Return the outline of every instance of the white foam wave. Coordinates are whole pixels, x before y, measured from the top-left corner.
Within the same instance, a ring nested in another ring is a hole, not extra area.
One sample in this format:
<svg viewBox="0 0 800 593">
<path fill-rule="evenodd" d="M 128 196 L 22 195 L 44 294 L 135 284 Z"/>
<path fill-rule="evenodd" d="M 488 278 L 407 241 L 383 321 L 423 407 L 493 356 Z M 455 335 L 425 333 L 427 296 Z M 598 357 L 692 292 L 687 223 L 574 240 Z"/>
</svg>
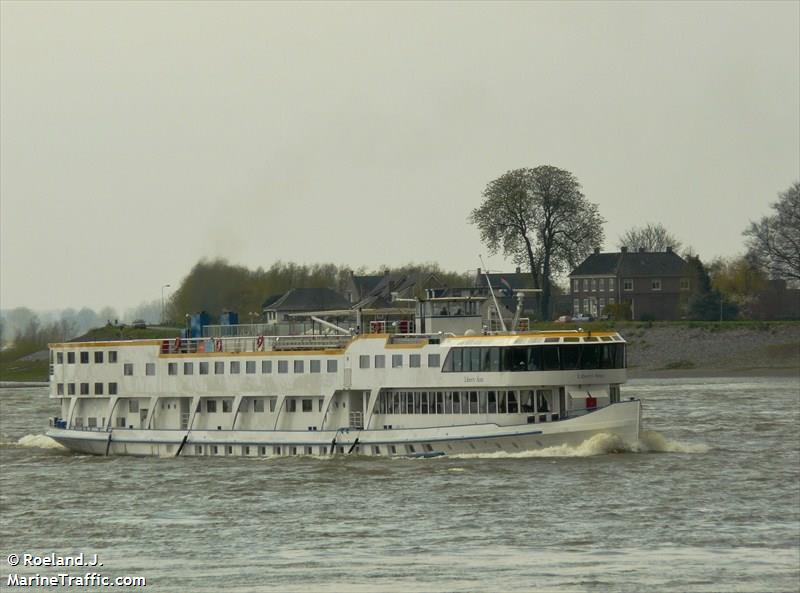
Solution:
<svg viewBox="0 0 800 593">
<path fill-rule="evenodd" d="M 15 443 L 12 444 L 19 447 L 34 448 L 49 449 L 66 450 L 66 448 L 48 436 L 41 434 L 30 434 L 22 437 Z"/>
<path fill-rule="evenodd" d="M 670 440 L 655 431 L 645 431 L 640 435 L 640 439 L 635 443 L 627 442 L 617 435 L 603 433 L 595 435 L 575 446 L 565 444 L 541 449 L 516 452 L 502 452 L 449 455 L 448 458 L 471 459 L 540 458 L 559 458 L 588 457 L 618 453 L 644 453 L 657 452 L 702 453 L 707 452 L 710 448 L 704 444 L 686 443 Z"/>
</svg>

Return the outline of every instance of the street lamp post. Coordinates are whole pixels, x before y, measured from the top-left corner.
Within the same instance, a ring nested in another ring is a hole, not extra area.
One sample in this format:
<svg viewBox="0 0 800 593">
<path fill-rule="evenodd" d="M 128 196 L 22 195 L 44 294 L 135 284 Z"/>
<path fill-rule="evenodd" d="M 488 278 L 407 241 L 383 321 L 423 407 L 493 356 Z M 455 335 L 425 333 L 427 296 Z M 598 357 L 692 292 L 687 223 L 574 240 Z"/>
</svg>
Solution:
<svg viewBox="0 0 800 593">
<path fill-rule="evenodd" d="M 166 284 L 161 286 L 161 315 L 160 322 L 162 326 L 164 322 L 165 301 L 164 300 L 164 289 L 170 287 L 170 284 Z"/>
</svg>

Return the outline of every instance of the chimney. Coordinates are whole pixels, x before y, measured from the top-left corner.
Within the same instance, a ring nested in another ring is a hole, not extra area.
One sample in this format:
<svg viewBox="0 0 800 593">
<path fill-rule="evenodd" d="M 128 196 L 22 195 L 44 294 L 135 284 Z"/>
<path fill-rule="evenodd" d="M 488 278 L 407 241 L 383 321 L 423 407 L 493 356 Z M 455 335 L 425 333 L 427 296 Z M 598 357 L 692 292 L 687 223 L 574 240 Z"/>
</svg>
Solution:
<svg viewBox="0 0 800 593">
<path fill-rule="evenodd" d="M 645 251 L 645 247 L 639 247 L 638 251 L 640 252 L 638 253 L 644 253 Z"/>
<path fill-rule="evenodd" d="M 599 247 L 595 247 L 594 250 L 594 254 L 598 254 L 600 253 L 600 249 Z"/>
<path fill-rule="evenodd" d="M 622 246 L 621 249 L 621 253 L 627 253 L 628 249 L 627 246 Z"/>
<path fill-rule="evenodd" d="M 516 274 L 520 274 L 521 272 L 521 268 L 518 266 L 517 265 L 515 272 Z"/>
<path fill-rule="evenodd" d="M 673 250 L 672 246 L 667 246 L 666 248 L 666 252 L 668 253 L 672 253 L 673 251 Z"/>
</svg>

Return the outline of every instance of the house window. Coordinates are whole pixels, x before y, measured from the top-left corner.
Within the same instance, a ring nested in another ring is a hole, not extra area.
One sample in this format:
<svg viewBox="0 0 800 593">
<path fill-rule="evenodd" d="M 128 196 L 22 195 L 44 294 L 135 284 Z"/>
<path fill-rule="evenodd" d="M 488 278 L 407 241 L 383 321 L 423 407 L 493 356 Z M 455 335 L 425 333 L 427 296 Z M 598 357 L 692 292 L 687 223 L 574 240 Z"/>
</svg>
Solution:
<svg viewBox="0 0 800 593">
<path fill-rule="evenodd" d="M 95 395 L 103 395 L 103 391 L 104 391 L 103 387 L 103 383 L 99 382 L 94 384 L 94 391 Z"/>
<path fill-rule="evenodd" d="M 576 298 L 574 299 L 573 300 L 573 313 L 576 314 L 580 312 L 580 299 Z"/>
<path fill-rule="evenodd" d="M 110 382 L 108 385 L 108 391 L 109 395 L 116 395 L 117 393 L 117 383 L 115 382 Z"/>
<path fill-rule="evenodd" d="M 246 361 L 246 374 L 255 374 L 256 370 L 256 362 L 254 361 Z"/>
<path fill-rule="evenodd" d="M 193 373 L 193 363 L 191 362 L 184 362 L 183 367 L 183 374 L 186 375 L 192 375 Z"/>
<path fill-rule="evenodd" d="M 337 372 L 338 366 L 338 361 L 334 359 L 330 359 L 328 360 L 327 361 L 327 372 L 329 373 L 333 373 Z"/>
<path fill-rule="evenodd" d="M 651 290 L 656 291 L 660 291 L 662 288 L 661 279 L 652 279 L 651 282 Z"/>
<path fill-rule="evenodd" d="M 440 354 L 428 354 L 428 362 L 427 366 L 430 368 L 440 368 Z"/>
<path fill-rule="evenodd" d="M 624 279 L 623 282 L 623 290 L 626 291 L 633 291 L 633 280 L 631 279 Z"/>
<path fill-rule="evenodd" d="M 80 352 L 80 362 L 83 364 L 88 364 L 89 362 L 89 353 L 87 352 Z"/>
<path fill-rule="evenodd" d="M 592 280 L 591 278 L 591 290 L 592 292 L 596 292 L 597 288 L 597 280 L 593 278 Z"/>
<path fill-rule="evenodd" d="M 208 375 L 209 373 L 209 363 L 207 362 L 200 362 L 199 365 L 199 374 L 202 375 Z"/>
<path fill-rule="evenodd" d="M 89 383 L 81 383 L 80 386 L 80 394 L 83 395 L 88 395 L 89 393 Z"/>
<path fill-rule="evenodd" d="M 320 360 L 311 360 L 310 363 L 310 372 L 313 373 L 320 373 L 321 371 L 321 364 Z"/>
<path fill-rule="evenodd" d="M 402 354 L 393 354 L 392 357 L 392 368 L 402 368 L 403 365 Z"/>
<path fill-rule="evenodd" d="M 583 300 L 583 312 L 585 313 L 589 313 L 590 311 L 590 299 L 586 298 L 584 299 Z"/>
<path fill-rule="evenodd" d="M 214 367 L 215 369 L 215 374 L 220 375 L 224 374 L 224 362 L 220 361 L 215 361 Z"/>
<path fill-rule="evenodd" d="M 177 375 L 177 363 L 171 362 L 172 363 L 168 363 L 168 375 L 172 376 L 173 375 Z"/>
<path fill-rule="evenodd" d="M 368 355 L 360 355 L 359 358 L 359 368 L 366 369 L 370 368 L 370 356 Z"/>
<path fill-rule="evenodd" d="M 375 355 L 374 358 L 374 368 L 385 368 L 385 355 Z"/>
<path fill-rule="evenodd" d="M 600 312 L 601 314 L 605 306 L 606 301 L 605 298 L 600 298 L 599 301 L 599 306 Z"/>
<path fill-rule="evenodd" d="M 261 370 L 262 374 L 271 374 L 272 372 L 272 361 L 270 360 L 263 360 L 261 366 Z"/>
<path fill-rule="evenodd" d="M 253 400 L 253 411 L 262 413 L 265 411 L 264 400 L 260 398 L 257 398 Z"/>
<path fill-rule="evenodd" d="M 288 372 L 288 361 L 284 360 L 280 360 L 279 362 L 278 360 L 278 373 L 281 374 L 287 374 Z"/>
<path fill-rule="evenodd" d="M 608 278 L 608 291 L 610 292 L 614 290 L 615 283 L 615 279 L 613 278 Z"/>
<path fill-rule="evenodd" d="M 418 354 L 411 354 L 409 357 L 409 367 L 416 368 L 420 368 L 421 364 L 421 356 Z"/>
<path fill-rule="evenodd" d="M 681 278 L 680 281 L 680 290 L 689 290 L 690 288 L 690 282 L 688 278 Z"/>
<path fill-rule="evenodd" d="M 149 376 L 153 376 L 156 374 L 155 363 L 146 363 L 145 367 L 146 375 Z"/>
<path fill-rule="evenodd" d="M 587 287 L 589 286 L 588 279 L 583 279 L 583 290 L 584 292 L 588 292 L 589 288 Z"/>
<path fill-rule="evenodd" d="M 602 278 L 598 280 L 599 286 L 599 291 L 601 292 L 605 290 L 605 278 Z"/>
<path fill-rule="evenodd" d="M 609 305 L 614 305 L 615 303 L 615 298 L 613 297 L 609 297 L 608 302 Z"/>
<path fill-rule="evenodd" d="M 577 292 L 579 289 L 579 280 L 573 279 L 571 281 L 571 292 Z"/>
<path fill-rule="evenodd" d="M 117 352 L 115 351 L 109 351 L 108 354 L 108 362 L 111 363 L 117 363 Z"/>
<path fill-rule="evenodd" d="M 95 352 L 94 353 L 94 362 L 97 363 L 103 363 L 103 357 L 104 359 L 103 352 L 101 351 L 97 351 Z"/>
<path fill-rule="evenodd" d="M 238 361 L 231 361 L 230 364 L 230 374 L 239 374 L 240 372 L 240 362 Z"/>
<path fill-rule="evenodd" d="M 73 352 L 68 352 L 67 355 L 67 363 L 70 364 L 74 364 L 75 362 L 75 353 Z"/>
<path fill-rule="evenodd" d="M 302 360 L 296 360 L 294 361 L 293 362 L 293 372 L 299 374 L 304 373 L 304 361 Z"/>
<path fill-rule="evenodd" d="M 58 352 L 56 357 L 57 359 L 57 364 L 63 364 L 63 354 L 62 352 Z"/>
<path fill-rule="evenodd" d="M 67 386 L 68 391 L 68 395 L 75 395 L 76 390 L 75 385 L 75 383 L 69 383 Z"/>
<path fill-rule="evenodd" d="M 210 399 L 206 401 L 206 412 L 209 413 L 216 413 L 216 400 Z"/>
</svg>

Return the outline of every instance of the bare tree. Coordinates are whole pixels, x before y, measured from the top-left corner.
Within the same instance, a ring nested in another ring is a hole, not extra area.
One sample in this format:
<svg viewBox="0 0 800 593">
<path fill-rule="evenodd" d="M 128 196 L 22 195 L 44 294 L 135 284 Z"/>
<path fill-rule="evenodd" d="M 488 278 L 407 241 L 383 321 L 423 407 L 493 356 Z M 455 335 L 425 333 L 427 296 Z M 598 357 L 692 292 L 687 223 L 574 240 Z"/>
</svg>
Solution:
<svg viewBox="0 0 800 593">
<path fill-rule="evenodd" d="M 625 246 L 632 248 L 632 249 L 643 248 L 647 251 L 654 252 L 665 251 L 669 246 L 676 252 L 680 250 L 682 246 L 682 242 L 677 239 L 674 235 L 670 234 L 664 226 L 660 223 L 648 223 L 641 227 L 634 227 L 628 230 L 619 237 L 617 245 L 618 248 Z"/>
<path fill-rule="evenodd" d="M 771 205 L 775 213 L 771 216 L 763 217 L 759 222 L 752 222 L 743 234 L 747 237 L 748 254 L 761 264 L 772 277 L 788 280 L 797 283 L 800 279 L 800 182 L 795 182 L 790 188 L 780 194 L 778 201 Z"/>
<path fill-rule="evenodd" d="M 552 278 L 575 266 L 596 246 L 602 244 L 604 219 L 600 215 L 597 205 L 588 201 L 582 193 L 580 184 L 572 173 L 552 166 L 542 166 L 531 169 L 527 168 L 512 170 L 489 183 L 484 191 L 482 205 L 471 212 L 469 221 L 479 228 L 482 240 L 493 254 L 500 251 L 516 263 L 527 266 L 533 276 L 534 286 L 541 289 L 540 314 L 543 319 L 548 317 Z"/>
</svg>

